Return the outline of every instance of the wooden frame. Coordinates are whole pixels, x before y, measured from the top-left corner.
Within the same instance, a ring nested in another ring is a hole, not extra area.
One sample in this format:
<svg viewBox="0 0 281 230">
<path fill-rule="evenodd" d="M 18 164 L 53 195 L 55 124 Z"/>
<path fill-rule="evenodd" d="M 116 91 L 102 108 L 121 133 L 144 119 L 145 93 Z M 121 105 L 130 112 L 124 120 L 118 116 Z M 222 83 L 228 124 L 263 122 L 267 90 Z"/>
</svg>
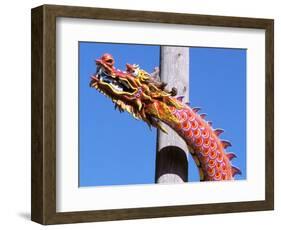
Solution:
<svg viewBox="0 0 281 230">
<path fill-rule="evenodd" d="M 274 209 L 274 90 L 274 78 L 273 74 L 274 64 L 274 24 L 273 20 L 248 18 L 214 16 L 170 13 L 135 11 L 82 7 L 47 5 L 43 5 L 32 10 L 32 159 L 32 192 L 31 219 L 42 224 L 51 224 L 131 219 L 177 216 L 251 211 L 270 210 Z M 266 182 L 265 192 L 266 200 L 260 201 L 208 204 L 176 206 L 140 208 L 94 211 L 68 212 L 56 213 L 56 21 L 56 17 L 66 17 L 96 19 L 117 20 L 137 22 L 186 24 L 193 25 L 250 28 L 264 29 L 266 33 L 266 111 Z"/>
</svg>

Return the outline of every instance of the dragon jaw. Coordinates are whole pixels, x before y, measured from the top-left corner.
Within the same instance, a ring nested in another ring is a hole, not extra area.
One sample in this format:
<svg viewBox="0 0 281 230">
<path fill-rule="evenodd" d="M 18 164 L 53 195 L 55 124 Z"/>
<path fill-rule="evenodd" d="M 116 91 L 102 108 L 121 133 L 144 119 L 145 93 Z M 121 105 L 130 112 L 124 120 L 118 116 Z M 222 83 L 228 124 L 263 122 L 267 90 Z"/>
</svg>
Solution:
<svg viewBox="0 0 281 230">
<path fill-rule="evenodd" d="M 102 66 L 97 66 L 97 70 L 95 76 L 92 77 L 91 86 L 92 87 L 94 87 L 98 89 L 104 93 L 109 96 L 113 95 L 117 98 L 123 99 L 124 100 L 128 100 L 133 99 L 134 96 L 137 92 L 137 88 L 132 85 L 128 79 L 117 76 L 116 76 L 113 71 L 113 74 L 108 74 Z"/>
</svg>

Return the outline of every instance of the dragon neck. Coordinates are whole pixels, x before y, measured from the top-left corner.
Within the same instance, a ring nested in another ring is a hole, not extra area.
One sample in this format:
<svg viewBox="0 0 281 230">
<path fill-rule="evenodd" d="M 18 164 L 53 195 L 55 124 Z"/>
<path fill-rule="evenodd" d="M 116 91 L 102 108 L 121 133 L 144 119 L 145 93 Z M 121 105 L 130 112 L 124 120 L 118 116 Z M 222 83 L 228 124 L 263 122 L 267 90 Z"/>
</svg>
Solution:
<svg viewBox="0 0 281 230">
<path fill-rule="evenodd" d="M 235 174 L 241 173 L 240 170 L 232 166 L 230 160 L 236 156 L 232 153 L 227 153 L 225 149 L 231 145 L 228 141 L 220 140 L 219 135 L 223 132 L 220 129 L 214 130 L 209 123 L 204 120 L 205 115 L 200 115 L 197 113 L 198 109 L 194 108 L 194 109 L 178 101 L 178 109 L 173 105 L 168 105 L 164 102 L 157 101 L 146 107 L 147 113 L 165 123 L 178 133 L 185 141 L 189 148 L 190 152 L 198 167 L 201 181 L 206 180 L 232 180 Z"/>
</svg>

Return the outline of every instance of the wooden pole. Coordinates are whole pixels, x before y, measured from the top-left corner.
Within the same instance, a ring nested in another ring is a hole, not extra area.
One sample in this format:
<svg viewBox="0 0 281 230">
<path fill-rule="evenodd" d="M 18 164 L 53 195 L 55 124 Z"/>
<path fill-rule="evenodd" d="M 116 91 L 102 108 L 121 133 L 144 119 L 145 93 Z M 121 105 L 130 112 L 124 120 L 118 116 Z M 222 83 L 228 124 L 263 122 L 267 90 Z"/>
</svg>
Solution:
<svg viewBox="0 0 281 230">
<path fill-rule="evenodd" d="M 155 183 L 180 183 L 187 182 L 188 172 L 188 160 L 187 162 L 188 149 L 186 144 L 178 134 L 165 124 L 161 124 L 168 130 L 168 135 L 159 130 L 157 132 L 157 149 L 156 164 Z M 185 47 L 179 47 L 161 46 L 161 58 L 160 75 L 161 81 L 168 83 L 167 88 L 170 89 L 175 86 L 178 92 L 178 96 L 185 96 L 183 102 L 189 102 L 189 48 Z"/>
</svg>

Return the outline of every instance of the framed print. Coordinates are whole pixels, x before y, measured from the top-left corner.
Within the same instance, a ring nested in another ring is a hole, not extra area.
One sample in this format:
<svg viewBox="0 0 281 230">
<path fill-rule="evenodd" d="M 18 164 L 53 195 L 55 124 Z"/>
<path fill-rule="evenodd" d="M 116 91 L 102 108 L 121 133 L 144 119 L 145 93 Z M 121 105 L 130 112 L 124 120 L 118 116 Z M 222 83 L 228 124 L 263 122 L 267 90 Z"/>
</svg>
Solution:
<svg viewBox="0 0 281 230">
<path fill-rule="evenodd" d="M 161 217 L 267 210 L 274 210 L 274 128 L 273 67 L 274 61 L 273 20 L 266 19 L 231 17 L 140 11 L 49 5 L 43 5 L 32 10 L 32 190 L 31 220 L 44 224 L 53 224 Z"/>
</svg>

